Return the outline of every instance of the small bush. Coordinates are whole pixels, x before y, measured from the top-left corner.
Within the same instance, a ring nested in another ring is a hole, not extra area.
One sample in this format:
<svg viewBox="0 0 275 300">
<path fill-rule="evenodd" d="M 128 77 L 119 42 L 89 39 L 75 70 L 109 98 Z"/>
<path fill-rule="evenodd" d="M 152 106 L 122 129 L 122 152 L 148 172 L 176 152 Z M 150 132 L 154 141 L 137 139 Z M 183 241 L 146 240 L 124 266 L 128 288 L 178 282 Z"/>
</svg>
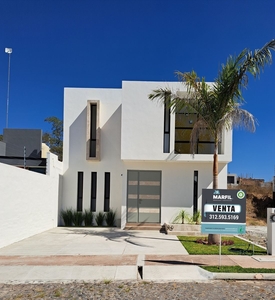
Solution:
<svg viewBox="0 0 275 300">
<path fill-rule="evenodd" d="M 89 211 L 90 210 L 85 210 L 84 213 L 83 217 L 84 219 L 85 226 L 87 226 L 91 227 L 93 224 L 93 220 L 94 216 L 93 212 Z"/>
<path fill-rule="evenodd" d="M 208 240 L 205 236 L 205 238 L 198 238 L 196 241 L 196 243 L 208 245 Z M 221 243 L 222 246 L 229 246 L 234 244 L 234 241 L 232 240 L 222 240 Z"/>
<path fill-rule="evenodd" d="M 196 243 L 203 244 L 207 244 L 208 243 L 208 239 L 206 237 L 204 238 L 198 238 L 196 241 Z"/>
<path fill-rule="evenodd" d="M 105 219 L 105 214 L 102 212 L 100 212 L 96 214 L 95 219 L 96 222 L 98 226 L 103 226 L 103 223 Z"/>
<path fill-rule="evenodd" d="M 84 219 L 83 213 L 78 211 L 74 211 L 73 214 L 73 222 L 74 226 L 80 227 L 80 225 L 81 227 Z"/>
<path fill-rule="evenodd" d="M 110 211 L 105 214 L 105 219 L 107 226 L 114 227 L 115 225 L 116 212 L 111 209 L 110 210 Z"/>
<path fill-rule="evenodd" d="M 67 210 L 62 210 L 61 212 L 61 216 L 63 220 L 65 226 L 69 227 L 72 226 L 73 220 L 73 210 L 71 209 L 65 209 Z"/>
<path fill-rule="evenodd" d="M 201 213 L 202 212 L 198 211 L 194 213 L 192 219 L 193 222 L 195 222 L 195 224 L 200 224 L 201 218 Z"/>
<path fill-rule="evenodd" d="M 174 217 L 173 223 L 179 223 L 180 220 L 181 224 L 184 224 L 184 220 L 187 219 L 188 219 L 189 215 L 188 214 L 185 210 L 181 210 L 175 218 Z"/>
</svg>

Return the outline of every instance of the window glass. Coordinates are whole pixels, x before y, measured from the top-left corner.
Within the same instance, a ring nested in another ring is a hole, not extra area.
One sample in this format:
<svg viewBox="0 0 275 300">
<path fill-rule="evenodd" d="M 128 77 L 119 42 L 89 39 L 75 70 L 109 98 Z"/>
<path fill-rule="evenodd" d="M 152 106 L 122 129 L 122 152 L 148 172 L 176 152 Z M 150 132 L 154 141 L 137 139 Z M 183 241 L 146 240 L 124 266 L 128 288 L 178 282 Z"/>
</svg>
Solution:
<svg viewBox="0 0 275 300">
<path fill-rule="evenodd" d="M 190 154 L 190 139 L 192 130 L 194 125 L 197 120 L 197 113 L 188 112 L 183 110 L 180 112 L 175 114 L 175 153 L 182 154 Z M 199 138 L 195 147 L 195 153 L 200 154 L 214 154 L 214 140 L 209 130 L 206 129 L 199 134 Z M 221 153 L 221 146 L 219 142 L 219 153 Z"/>
</svg>

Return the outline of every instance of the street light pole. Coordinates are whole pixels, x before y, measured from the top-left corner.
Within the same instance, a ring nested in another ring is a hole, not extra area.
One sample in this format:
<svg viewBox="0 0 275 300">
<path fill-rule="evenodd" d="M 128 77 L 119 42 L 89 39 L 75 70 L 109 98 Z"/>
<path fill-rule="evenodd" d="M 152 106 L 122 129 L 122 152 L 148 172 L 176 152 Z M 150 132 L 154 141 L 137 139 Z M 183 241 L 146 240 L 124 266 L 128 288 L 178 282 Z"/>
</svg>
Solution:
<svg viewBox="0 0 275 300">
<path fill-rule="evenodd" d="M 9 105 L 9 101 L 10 85 L 10 62 L 12 50 L 12 48 L 5 48 L 5 53 L 9 54 L 8 55 L 8 80 L 7 97 L 7 104 L 6 121 L 6 128 L 8 128 L 8 117 Z"/>
</svg>

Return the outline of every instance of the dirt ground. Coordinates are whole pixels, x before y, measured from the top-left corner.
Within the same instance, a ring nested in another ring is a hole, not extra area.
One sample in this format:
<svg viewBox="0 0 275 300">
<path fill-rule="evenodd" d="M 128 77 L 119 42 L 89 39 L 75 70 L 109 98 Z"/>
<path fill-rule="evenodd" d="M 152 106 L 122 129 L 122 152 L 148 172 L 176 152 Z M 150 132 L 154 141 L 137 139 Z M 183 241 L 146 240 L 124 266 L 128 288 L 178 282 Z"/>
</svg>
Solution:
<svg viewBox="0 0 275 300">
<path fill-rule="evenodd" d="M 228 189 L 241 189 L 245 191 L 247 195 L 246 206 L 246 219 L 247 225 L 256 226 L 262 226 L 266 225 L 266 221 L 267 209 L 269 207 L 275 207 L 275 198 L 273 201 L 273 192 L 272 185 L 261 186 L 257 181 L 253 183 L 253 181 L 248 184 L 240 183 L 239 185 L 229 186 Z"/>
</svg>

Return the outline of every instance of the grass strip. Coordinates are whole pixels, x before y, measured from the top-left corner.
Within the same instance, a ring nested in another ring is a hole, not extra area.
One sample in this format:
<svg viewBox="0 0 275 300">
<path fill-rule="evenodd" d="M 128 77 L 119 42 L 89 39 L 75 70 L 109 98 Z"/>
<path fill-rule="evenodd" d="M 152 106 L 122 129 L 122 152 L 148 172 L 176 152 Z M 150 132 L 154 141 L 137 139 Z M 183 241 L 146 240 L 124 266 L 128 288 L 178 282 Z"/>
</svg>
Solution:
<svg viewBox="0 0 275 300">
<path fill-rule="evenodd" d="M 222 267 L 214 266 L 201 266 L 201 268 L 210 272 L 217 273 L 275 273 L 275 269 L 256 268 L 243 268 L 239 266 L 220 266 Z"/>
<path fill-rule="evenodd" d="M 221 254 L 224 255 L 265 255 L 267 254 L 266 250 L 265 250 L 260 247 L 254 245 L 254 250 L 252 244 L 239 238 L 230 236 L 225 236 L 227 237 L 222 237 L 222 241 L 226 241 L 230 240 L 234 241 L 232 245 L 222 245 L 221 250 Z M 185 248 L 187 252 L 191 255 L 219 255 L 219 245 L 211 245 L 199 243 L 196 241 L 200 239 L 204 241 L 205 237 L 197 236 L 178 236 L 178 238 L 181 243 Z"/>
</svg>

